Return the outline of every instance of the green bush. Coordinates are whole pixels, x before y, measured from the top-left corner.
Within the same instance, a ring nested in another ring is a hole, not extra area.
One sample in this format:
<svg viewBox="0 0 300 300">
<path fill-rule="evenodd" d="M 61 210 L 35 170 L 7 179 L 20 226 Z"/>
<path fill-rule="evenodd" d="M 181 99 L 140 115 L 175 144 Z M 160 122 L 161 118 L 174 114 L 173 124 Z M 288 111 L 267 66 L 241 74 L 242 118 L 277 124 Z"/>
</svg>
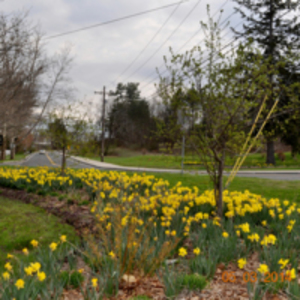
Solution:
<svg viewBox="0 0 300 300">
<path fill-rule="evenodd" d="M 38 195 L 45 196 L 47 195 L 47 192 L 43 190 L 39 190 L 37 193 Z"/>
<path fill-rule="evenodd" d="M 70 287 L 77 288 L 79 287 L 84 280 L 84 276 L 80 273 L 81 272 L 75 271 L 71 273 L 67 271 L 63 271 L 62 273 L 61 271 L 60 277 L 63 283 L 63 287 L 66 288 Z"/>
<path fill-rule="evenodd" d="M 140 295 L 132 298 L 129 299 L 132 300 L 148 300 L 152 299 L 146 296 Z"/>
<path fill-rule="evenodd" d="M 206 281 L 205 277 L 202 276 L 197 274 L 192 274 L 190 275 L 188 274 L 178 276 L 176 281 L 177 285 L 181 287 L 184 287 L 190 290 L 203 290 L 206 285 Z"/>
<path fill-rule="evenodd" d="M 216 270 L 217 260 L 218 259 L 214 260 L 212 258 L 208 257 L 208 258 L 201 256 L 202 257 L 198 257 L 189 261 L 189 264 L 191 272 L 195 273 L 200 274 L 209 278 L 213 276 L 214 276 Z"/>
<path fill-rule="evenodd" d="M 63 201 L 65 199 L 65 195 L 60 195 L 58 198 L 59 201 Z"/>
<path fill-rule="evenodd" d="M 69 198 L 67 200 L 67 204 L 71 205 L 75 203 L 73 199 Z"/>
<path fill-rule="evenodd" d="M 79 206 L 88 205 L 90 204 L 90 201 L 86 200 L 84 200 L 78 203 Z"/>
<path fill-rule="evenodd" d="M 72 285 L 74 288 L 78 288 L 84 280 L 84 276 L 79 272 L 77 271 L 73 271 L 75 272 L 71 273 L 70 277 L 70 281 L 69 282 L 71 287 Z"/>
<path fill-rule="evenodd" d="M 26 189 L 27 193 L 31 193 L 35 192 L 35 189 L 31 186 L 30 186 Z"/>
<path fill-rule="evenodd" d="M 60 274 L 60 278 L 62 282 L 64 288 L 66 288 L 68 285 L 70 279 L 70 275 L 69 272 L 65 271 L 62 271 Z"/>
<path fill-rule="evenodd" d="M 57 197 L 58 195 L 58 193 L 56 192 L 52 192 L 48 194 L 53 197 Z"/>
</svg>

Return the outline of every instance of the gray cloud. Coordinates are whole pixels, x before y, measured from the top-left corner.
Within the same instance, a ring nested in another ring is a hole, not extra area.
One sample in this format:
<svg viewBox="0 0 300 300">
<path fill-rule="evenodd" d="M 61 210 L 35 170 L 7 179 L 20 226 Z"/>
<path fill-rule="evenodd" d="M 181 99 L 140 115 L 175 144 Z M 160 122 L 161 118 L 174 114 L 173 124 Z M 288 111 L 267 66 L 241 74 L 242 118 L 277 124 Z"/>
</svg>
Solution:
<svg viewBox="0 0 300 300">
<path fill-rule="evenodd" d="M 174 7 L 170 8 L 116 23 L 60 37 L 46 41 L 46 48 L 49 55 L 57 51 L 67 43 L 73 44 L 72 53 L 74 60 L 74 65 L 70 73 L 74 85 L 77 89 L 77 98 L 82 99 L 86 97 L 95 101 L 99 98 L 93 95 L 94 89 L 100 89 L 104 84 L 110 89 L 115 88 L 113 82 L 143 48 L 171 13 Z M 120 0 L 116 1 L 108 0 L 42 0 L 22 0 L 22 7 L 19 0 L 11 0 L 0 3 L 3 13 L 10 13 L 18 9 L 30 9 L 29 17 L 33 23 L 39 22 L 45 35 L 48 36 L 106 21 L 175 2 L 177 0 L 155 0 L 151 1 L 129 0 Z M 127 80 L 141 83 L 141 87 L 157 76 L 154 68 L 161 66 L 163 62 L 162 55 L 168 55 L 170 45 L 176 52 L 200 27 L 200 20 L 207 21 L 206 9 L 207 1 L 202 0 L 196 9 L 176 33 L 164 46 L 151 61 L 144 66 L 138 73 Z M 197 0 L 192 0 L 181 5 L 166 26 L 139 59 L 118 81 L 123 81 L 135 70 L 150 57 L 178 25 L 195 4 Z M 196 37 L 185 47 L 183 51 L 199 43 L 203 38 L 203 34 L 200 30 Z M 212 14 L 226 1 L 209 0 Z M 233 4 L 231 0 L 224 7 L 223 19 L 233 12 Z M 153 84 L 147 86 L 142 94 L 149 96 L 154 90 Z M 231 18 L 232 24 L 236 24 L 241 19 L 236 15 Z M 232 34 L 228 34 L 224 41 L 225 43 Z"/>
</svg>

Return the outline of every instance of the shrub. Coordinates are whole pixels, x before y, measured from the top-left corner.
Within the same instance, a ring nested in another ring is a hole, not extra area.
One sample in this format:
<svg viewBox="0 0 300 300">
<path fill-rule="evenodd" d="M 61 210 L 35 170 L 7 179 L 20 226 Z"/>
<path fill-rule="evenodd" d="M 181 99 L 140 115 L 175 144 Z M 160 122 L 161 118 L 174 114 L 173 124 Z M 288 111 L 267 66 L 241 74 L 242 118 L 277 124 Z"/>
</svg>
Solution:
<svg viewBox="0 0 300 300">
<path fill-rule="evenodd" d="M 138 296 L 135 297 L 129 299 L 131 300 L 150 300 L 152 299 L 146 296 L 140 295 Z"/>
<path fill-rule="evenodd" d="M 78 203 L 79 206 L 89 205 L 90 203 L 90 201 L 86 200 L 84 200 Z"/>
<path fill-rule="evenodd" d="M 58 198 L 59 201 L 63 201 L 65 199 L 65 195 L 60 195 Z"/>
<path fill-rule="evenodd" d="M 278 152 L 277 153 L 278 159 L 282 160 L 280 161 L 285 161 L 285 156 L 284 152 L 280 151 Z"/>
<path fill-rule="evenodd" d="M 205 277 L 202 276 L 197 274 L 192 274 L 190 275 L 186 274 L 182 274 L 178 276 L 176 281 L 179 286 L 184 287 L 190 290 L 200 290 L 200 291 L 204 289 L 206 285 L 206 281 Z"/>
<path fill-rule="evenodd" d="M 101 269 L 106 257 L 110 257 L 114 265 L 114 270 L 119 270 L 121 276 L 126 272 L 130 272 L 134 270 L 143 270 L 144 274 L 153 274 L 160 266 L 165 259 L 172 254 L 177 245 L 180 240 L 178 237 L 169 237 L 164 234 L 165 229 L 161 227 L 157 230 L 154 228 L 153 223 L 140 218 L 142 214 L 141 208 L 134 200 L 130 203 L 117 204 L 112 208 L 109 204 L 104 211 L 110 210 L 110 214 L 108 218 L 103 214 L 102 201 L 99 201 L 97 214 L 102 212 L 102 217 L 97 217 L 96 222 L 97 236 L 101 237 L 102 242 L 100 245 L 96 239 L 90 236 L 87 240 L 89 246 L 92 252 L 93 257 L 98 258 L 96 264 Z M 102 257 L 99 253 L 105 253 Z"/>
<path fill-rule="evenodd" d="M 77 271 L 75 271 L 71 273 L 70 278 L 69 284 L 75 288 L 78 288 L 84 280 L 84 276 L 79 272 Z"/>
<path fill-rule="evenodd" d="M 68 271 L 63 271 L 59 274 L 61 275 L 59 276 L 62 282 L 64 288 L 66 288 L 68 286 L 70 278 L 70 275 Z"/>
<path fill-rule="evenodd" d="M 30 187 L 27 187 L 26 191 L 27 193 L 31 193 L 35 192 L 35 189 L 33 187 L 29 186 Z"/>
<path fill-rule="evenodd" d="M 59 194 L 56 192 L 50 192 L 49 195 L 53 197 L 57 197 Z"/>
<path fill-rule="evenodd" d="M 39 190 L 37 193 L 38 195 L 45 196 L 47 195 L 47 192 L 44 190 Z"/>
<path fill-rule="evenodd" d="M 67 200 L 67 204 L 71 205 L 75 203 L 73 199 L 69 198 Z"/>
</svg>

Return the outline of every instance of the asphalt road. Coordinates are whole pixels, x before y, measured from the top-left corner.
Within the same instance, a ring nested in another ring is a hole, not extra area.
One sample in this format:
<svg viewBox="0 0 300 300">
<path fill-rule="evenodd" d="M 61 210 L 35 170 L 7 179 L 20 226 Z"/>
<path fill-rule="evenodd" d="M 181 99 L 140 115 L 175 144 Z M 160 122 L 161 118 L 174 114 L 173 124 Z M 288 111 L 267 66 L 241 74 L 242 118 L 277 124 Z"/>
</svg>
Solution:
<svg viewBox="0 0 300 300">
<path fill-rule="evenodd" d="M 47 152 L 43 154 L 37 153 L 32 154 L 29 159 L 19 165 L 24 166 L 34 166 L 32 167 L 41 166 L 56 167 L 60 167 L 61 163 L 61 158 L 62 158 L 61 154 L 53 152 Z M 248 177 L 263 178 L 277 180 L 287 180 L 291 181 L 300 180 L 300 173 L 296 174 L 297 173 L 290 172 L 282 173 L 274 171 L 275 172 L 264 173 L 260 174 L 259 172 L 254 172 L 251 174 L 237 174 L 237 176 L 242 177 Z M 99 166 L 92 166 L 91 164 L 87 164 L 82 162 L 78 162 L 70 158 L 67 158 L 67 167 L 74 168 L 93 168 L 103 170 L 109 169 Z M 178 173 L 180 172 L 178 169 Z"/>
<path fill-rule="evenodd" d="M 29 160 L 28 160 L 19 165 L 24 166 L 41 166 L 56 167 L 60 167 L 61 165 L 61 161 L 62 157 L 61 155 L 56 153 L 46 152 L 45 154 L 35 153 L 31 156 Z M 66 165 L 66 167 L 75 168 L 93 168 L 92 166 L 82 163 L 77 162 L 71 159 L 67 158 Z"/>
</svg>

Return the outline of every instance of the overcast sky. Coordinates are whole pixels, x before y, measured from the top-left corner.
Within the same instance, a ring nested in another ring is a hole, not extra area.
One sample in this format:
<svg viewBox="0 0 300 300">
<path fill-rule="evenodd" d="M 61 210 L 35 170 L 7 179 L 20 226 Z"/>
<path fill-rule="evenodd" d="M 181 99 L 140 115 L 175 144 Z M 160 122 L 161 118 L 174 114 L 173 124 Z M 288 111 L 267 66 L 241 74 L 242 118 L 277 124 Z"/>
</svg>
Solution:
<svg viewBox="0 0 300 300">
<path fill-rule="evenodd" d="M 163 55 L 168 55 L 170 46 L 176 51 L 181 48 L 194 34 L 194 38 L 179 52 L 187 50 L 203 41 L 203 34 L 200 28 L 200 20 L 207 22 L 206 4 L 210 3 L 212 15 L 218 11 L 223 4 L 223 20 L 234 11 L 234 3 L 230 0 L 190 0 L 179 5 L 125 20 L 79 32 L 47 40 L 46 47 L 48 54 L 52 55 L 67 44 L 72 45 L 72 54 L 74 62 L 70 75 L 77 90 L 77 99 L 98 102 L 100 95 L 94 95 L 94 90 L 102 90 L 104 84 L 110 90 L 115 88 L 117 82 L 139 82 L 144 97 L 149 97 L 155 91 L 154 82 L 148 83 L 157 78 L 156 67 L 163 71 Z M 14 12 L 18 10 L 29 10 L 29 19 L 34 23 L 39 23 L 45 38 L 54 35 L 118 18 L 166 5 L 178 2 L 178 0 L 154 0 L 150 1 L 132 0 L 5 0 L 0 2 L 2 10 L 5 14 Z M 127 72 L 120 76 L 125 69 L 148 43 L 161 26 L 170 16 L 176 7 L 178 8 L 154 40 Z M 146 64 L 142 66 L 153 54 L 179 25 L 190 11 L 191 13 L 187 19 L 156 55 Z M 241 20 L 237 14 L 230 18 L 230 26 L 236 26 Z M 223 41 L 231 40 L 232 34 L 228 27 L 223 34 L 227 34 Z M 141 68 L 136 73 L 130 76 L 137 68 Z"/>
</svg>

